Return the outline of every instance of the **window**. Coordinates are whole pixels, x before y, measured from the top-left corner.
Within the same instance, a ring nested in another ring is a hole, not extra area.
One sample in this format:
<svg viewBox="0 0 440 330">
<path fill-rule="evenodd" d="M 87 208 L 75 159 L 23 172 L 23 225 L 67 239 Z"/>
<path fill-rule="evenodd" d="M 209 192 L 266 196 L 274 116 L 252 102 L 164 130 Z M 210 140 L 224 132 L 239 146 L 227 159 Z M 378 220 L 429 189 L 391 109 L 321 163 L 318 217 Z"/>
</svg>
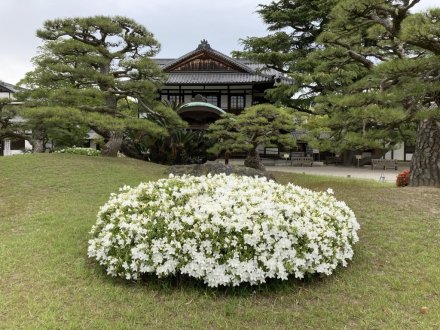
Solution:
<svg viewBox="0 0 440 330">
<path fill-rule="evenodd" d="M 409 145 L 405 144 L 404 147 L 404 152 L 407 153 L 414 153 L 415 151 L 415 146 L 413 145 Z"/>
<path fill-rule="evenodd" d="M 206 95 L 205 98 L 206 98 L 206 102 L 216 106 L 218 106 L 218 96 L 216 95 Z"/>
<path fill-rule="evenodd" d="M 23 139 L 11 139 L 10 148 L 12 150 L 24 150 L 25 148 L 25 140 Z"/>
<path fill-rule="evenodd" d="M 213 93 L 207 94 L 209 93 L 193 93 L 193 101 L 198 102 L 205 102 L 213 105 L 219 107 L 220 105 L 219 100 L 220 102 L 220 94 L 216 93 L 215 94 Z"/>
<path fill-rule="evenodd" d="M 243 109 L 244 107 L 244 99 L 245 101 L 244 95 L 233 95 L 231 96 L 230 97 L 230 108 L 233 109 Z"/>
<path fill-rule="evenodd" d="M 179 103 L 180 103 L 180 95 L 176 94 L 171 94 L 173 95 L 168 95 L 168 99 L 170 102 Z"/>
</svg>

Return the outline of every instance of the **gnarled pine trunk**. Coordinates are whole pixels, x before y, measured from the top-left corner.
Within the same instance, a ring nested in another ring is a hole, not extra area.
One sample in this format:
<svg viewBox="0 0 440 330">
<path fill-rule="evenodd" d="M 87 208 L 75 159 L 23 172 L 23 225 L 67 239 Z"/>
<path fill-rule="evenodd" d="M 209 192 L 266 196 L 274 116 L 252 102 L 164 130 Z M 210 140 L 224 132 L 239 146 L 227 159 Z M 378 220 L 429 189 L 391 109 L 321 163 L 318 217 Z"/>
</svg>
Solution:
<svg viewBox="0 0 440 330">
<path fill-rule="evenodd" d="M 410 186 L 431 186 L 440 187 L 440 121 L 430 118 L 421 121 L 418 126 L 415 152 L 412 159 L 410 175 Z"/>
<path fill-rule="evenodd" d="M 260 170 L 265 171 L 265 168 L 263 164 L 262 163 L 257 150 L 255 149 L 253 149 L 249 151 L 245 160 L 244 163 L 245 166 L 248 167 L 254 168 Z"/>
<path fill-rule="evenodd" d="M 23 138 L 28 139 L 30 143 L 32 146 L 32 152 L 35 153 L 44 153 L 46 150 L 47 135 L 45 133 L 44 129 L 41 127 L 36 127 L 32 129 L 32 133 L 30 137 L 28 138 L 23 137 Z"/>
<path fill-rule="evenodd" d="M 33 153 L 44 153 L 46 151 L 45 144 L 43 140 L 35 140 L 31 143 L 33 147 Z"/>
<path fill-rule="evenodd" d="M 119 132 L 109 132 L 109 137 L 107 141 L 101 150 L 103 156 L 114 157 L 116 157 L 121 147 L 123 140 L 123 134 Z"/>
</svg>

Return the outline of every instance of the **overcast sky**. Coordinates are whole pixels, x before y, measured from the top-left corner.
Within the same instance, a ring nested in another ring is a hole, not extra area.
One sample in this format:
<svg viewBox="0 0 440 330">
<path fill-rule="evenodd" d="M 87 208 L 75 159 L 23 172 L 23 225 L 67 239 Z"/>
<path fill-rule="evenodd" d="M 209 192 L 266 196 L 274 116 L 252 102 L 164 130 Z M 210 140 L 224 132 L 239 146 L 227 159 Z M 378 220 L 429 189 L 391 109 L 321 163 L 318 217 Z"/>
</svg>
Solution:
<svg viewBox="0 0 440 330">
<path fill-rule="evenodd" d="M 126 16 L 135 20 L 154 33 L 162 46 L 158 57 L 176 58 L 196 48 L 201 39 L 207 39 L 213 48 L 228 54 L 233 50 L 241 49 L 239 39 L 248 36 L 261 36 L 266 34 L 265 26 L 256 11 L 258 4 L 267 4 L 271 0 L 224 0 L 220 1 L 200 0 L 24 0 L 0 0 L 0 38 L 1 42 L 0 61 L 0 80 L 15 84 L 22 78 L 26 72 L 32 69 L 31 58 L 36 55 L 37 47 L 41 44 L 34 31 L 42 27 L 44 21 L 48 19 L 82 16 L 105 15 L 117 15 Z M 438 5 L 438 0 L 422 0 L 415 9 L 419 10 Z"/>
</svg>

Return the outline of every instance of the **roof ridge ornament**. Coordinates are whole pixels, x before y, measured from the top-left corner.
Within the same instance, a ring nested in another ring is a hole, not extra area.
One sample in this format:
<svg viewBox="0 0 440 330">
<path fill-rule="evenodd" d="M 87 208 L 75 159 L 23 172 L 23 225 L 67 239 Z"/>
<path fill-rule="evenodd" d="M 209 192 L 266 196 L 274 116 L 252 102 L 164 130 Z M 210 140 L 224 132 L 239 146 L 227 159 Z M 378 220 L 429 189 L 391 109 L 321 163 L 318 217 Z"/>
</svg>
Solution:
<svg viewBox="0 0 440 330">
<path fill-rule="evenodd" d="M 201 49 L 211 49 L 211 46 L 210 45 L 206 39 L 202 39 L 200 43 L 197 48 L 198 50 Z"/>
</svg>

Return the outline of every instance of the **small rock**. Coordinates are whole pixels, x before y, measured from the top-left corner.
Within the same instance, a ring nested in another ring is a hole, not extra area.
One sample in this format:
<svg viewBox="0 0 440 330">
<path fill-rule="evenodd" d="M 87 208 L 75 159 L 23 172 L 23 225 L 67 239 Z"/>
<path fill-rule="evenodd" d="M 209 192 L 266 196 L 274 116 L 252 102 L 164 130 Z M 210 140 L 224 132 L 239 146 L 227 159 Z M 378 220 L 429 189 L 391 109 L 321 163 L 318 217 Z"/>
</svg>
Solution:
<svg viewBox="0 0 440 330">
<path fill-rule="evenodd" d="M 420 308 L 420 313 L 422 314 L 426 314 L 429 310 L 429 308 L 425 306 Z"/>
</svg>

